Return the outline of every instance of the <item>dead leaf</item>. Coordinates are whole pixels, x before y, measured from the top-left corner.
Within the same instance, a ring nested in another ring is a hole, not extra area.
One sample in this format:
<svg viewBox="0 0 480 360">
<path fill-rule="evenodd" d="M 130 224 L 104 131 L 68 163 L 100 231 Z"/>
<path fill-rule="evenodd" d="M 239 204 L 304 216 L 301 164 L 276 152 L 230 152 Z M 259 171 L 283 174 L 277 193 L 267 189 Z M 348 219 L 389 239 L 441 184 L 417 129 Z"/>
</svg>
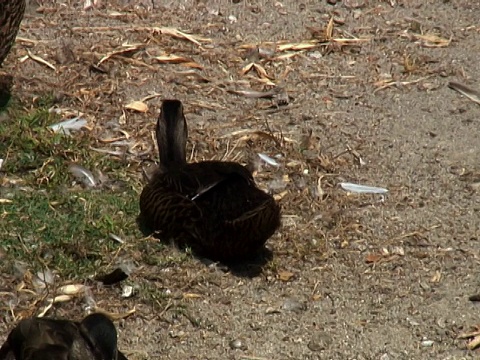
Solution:
<svg viewBox="0 0 480 360">
<path fill-rule="evenodd" d="M 186 62 L 192 61 L 191 60 L 185 57 L 173 54 L 162 54 L 164 55 L 156 56 L 155 55 L 154 59 L 162 63 L 171 63 L 176 64 Z"/>
<path fill-rule="evenodd" d="M 298 51 L 310 49 L 314 48 L 318 45 L 319 41 L 317 40 L 306 40 L 306 41 L 295 43 L 290 43 L 278 45 L 277 50 L 278 51 L 282 51 L 293 50 Z"/>
<path fill-rule="evenodd" d="M 111 58 L 118 55 L 126 56 L 128 55 L 132 55 L 140 50 L 144 49 L 145 45 L 141 44 L 136 44 L 134 45 L 123 45 L 123 48 L 109 52 L 96 64 L 96 67 L 100 67 L 101 64 Z"/>
<path fill-rule="evenodd" d="M 248 64 L 244 66 L 241 70 L 241 75 L 245 75 L 246 74 L 253 68 L 254 64 L 255 63 L 248 63 Z"/>
<path fill-rule="evenodd" d="M 187 40 L 192 42 L 199 46 L 201 46 L 201 41 L 206 42 L 211 42 L 211 40 L 206 38 L 202 38 L 195 35 L 187 34 L 177 29 L 173 28 L 164 27 L 162 28 L 155 28 L 156 31 L 158 31 L 162 34 L 167 34 L 171 36 Z"/>
<path fill-rule="evenodd" d="M 61 302 L 66 302 L 71 300 L 72 298 L 72 296 L 68 295 L 59 295 L 52 299 L 49 299 L 49 303 L 51 301 L 53 304 Z"/>
<path fill-rule="evenodd" d="M 328 40 L 332 39 L 333 35 L 334 25 L 334 20 L 333 16 L 332 16 L 329 21 L 325 30 L 325 35 L 324 35 L 326 40 Z"/>
<path fill-rule="evenodd" d="M 279 280 L 284 281 L 289 281 L 294 275 L 294 273 L 287 271 L 279 271 L 277 275 Z"/>
<path fill-rule="evenodd" d="M 184 65 L 192 68 L 203 69 L 203 67 L 202 66 L 191 59 L 181 56 L 173 54 L 164 54 L 159 56 L 155 56 L 154 59 L 160 63 L 169 64 L 181 64 L 183 63 Z"/>
<path fill-rule="evenodd" d="M 148 105 L 145 103 L 141 101 L 134 101 L 126 105 L 125 106 L 126 109 L 132 110 L 140 112 L 145 113 L 148 111 Z"/>
<path fill-rule="evenodd" d="M 266 71 L 262 66 L 258 64 L 254 64 L 254 67 L 256 71 L 260 78 L 269 79 L 274 79 L 274 78 L 268 75 Z"/>
<path fill-rule="evenodd" d="M 478 336 L 480 335 L 480 330 L 478 330 L 478 326 L 476 326 L 476 330 L 466 332 L 462 333 L 457 336 L 457 339 L 465 339 L 473 337 Z"/>
<path fill-rule="evenodd" d="M 452 37 L 449 39 L 442 38 L 439 36 L 432 34 L 428 34 L 424 35 L 420 34 L 413 34 L 414 39 L 420 40 L 420 42 L 423 46 L 431 48 L 440 47 L 445 47 L 449 46 L 452 40 Z"/>
<path fill-rule="evenodd" d="M 473 350 L 480 346 L 480 336 L 477 336 L 471 340 L 467 345 L 467 347 L 469 350 Z"/>
<path fill-rule="evenodd" d="M 369 254 L 365 257 L 365 262 L 368 263 L 376 263 L 380 261 L 384 256 L 380 254 L 376 254 L 373 253 Z"/>
<path fill-rule="evenodd" d="M 470 88 L 463 84 L 455 82 L 448 82 L 448 87 L 456 91 L 465 96 L 472 101 L 478 104 L 480 104 L 480 92 L 477 91 L 471 88 Z"/>
<path fill-rule="evenodd" d="M 194 299 L 201 298 L 202 296 L 202 295 L 194 293 L 184 293 L 183 296 L 184 299 Z"/>
<path fill-rule="evenodd" d="M 94 311 L 95 312 L 100 313 L 106 316 L 112 320 L 113 321 L 114 321 L 126 318 L 130 316 L 136 312 L 136 308 L 135 307 L 132 309 L 122 313 L 118 313 L 110 312 L 101 308 L 95 306 Z"/>
<path fill-rule="evenodd" d="M 85 289 L 85 285 L 81 284 L 68 284 L 70 285 L 65 285 L 60 287 L 57 291 L 59 294 L 66 295 L 75 295 L 81 292 L 83 293 L 84 289 Z"/>
<path fill-rule="evenodd" d="M 189 61 L 191 62 L 186 62 L 182 64 L 183 66 L 192 68 L 202 70 L 203 68 L 203 66 L 193 61 Z"/>
<path fill-rule="evenodd" d="M 56 71 L 56 67 L 52 64 L 48 62 L 42 58 L 38 56 L 31 53 L 30 50 L 27 50 L 28 56 L 33 60 L 44 65 L 45 65 L 55 71 Z"/>
</svg>

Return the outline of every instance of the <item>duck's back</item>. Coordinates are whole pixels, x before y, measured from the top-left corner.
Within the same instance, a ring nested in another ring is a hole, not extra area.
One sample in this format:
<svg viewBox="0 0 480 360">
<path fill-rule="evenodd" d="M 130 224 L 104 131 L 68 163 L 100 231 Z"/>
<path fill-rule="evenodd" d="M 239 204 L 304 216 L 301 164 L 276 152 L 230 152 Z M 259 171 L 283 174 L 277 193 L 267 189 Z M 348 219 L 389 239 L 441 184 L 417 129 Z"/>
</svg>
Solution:
<svg viewBox="0 0 480 360">
<path fill-rule="evenodd" d="M 203 211 L 215 222 L 230 222 L 242 217 L 245 214 L 257 208 L 267 201 L 271 200 L 271 196 L 259 189 L 257 187 L 250 172 L 243 166 L 237 163 L 231 162 L 212 162 L 194 163 L 187 165 L 188 171 L 200 180 L 205 191 L 199 194 L 194 200 Z M 203 170 L 210 166 L 209 175 L 202 176 Z M 208 184 L 216 184 L 210 189 L 208 189 Z"/>
</svg>

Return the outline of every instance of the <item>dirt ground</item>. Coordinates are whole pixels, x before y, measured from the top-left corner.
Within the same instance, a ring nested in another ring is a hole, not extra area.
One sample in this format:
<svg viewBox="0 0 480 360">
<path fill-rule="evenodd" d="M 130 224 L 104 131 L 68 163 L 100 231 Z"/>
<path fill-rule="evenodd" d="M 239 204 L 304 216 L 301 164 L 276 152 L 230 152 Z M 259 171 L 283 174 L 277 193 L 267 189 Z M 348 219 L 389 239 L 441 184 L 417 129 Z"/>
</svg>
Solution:
<svg viewBox="0 0 480 360">
<path fill-rule="evenodd" d="M 135 152 L 145 154 L 128 157 L 127 167 L 136 181 L 143 182 L 142 167 L 156 158 L 151 135 L 161 98 L 179 98 L 184 102 L 189 123 L 192 160 L 221 158 L 248 163 L 261 152 L 277 159 L 279 168 L 261 162 L 255 179 L 279 198 L 283 211 L 283 226 L 267 243 L 274 257 L 255 277 L 242 276 L 194 259 L 155 267 L 136 262 L 138 271 L 131 276 L 150 280 L 166 297 L 164 311 L 155 311 L 139 297 L 125 300 L 124 311 L 135 305 L 136 313 L 118 323 L 120 347 L 132 359 L 433 359 L 477 359 L 478 351 L 465 349 L 469 340 L 456 337 L 480 325 L 480 307 L 468 297 L 480 293 L 479 271 L 480 256 L 480 178 L 479 105 L 447 87 L 448 81 L 457 81 L 479 90 L 480 1 L 373 1 L 363 0 L 327 1 L 192 1 L 103 1 L 99 7 L 84 12 L 83 1 L 30 1 L 16 45 L 3 67 L 16 76 L 15 95 L 26 104 L 45 93 L 55 93 L 59 108 L 81 111 L 98 134 L 108 134 L 108 127 L 113 121 L 137 143 Z M 343 181 L 386 187 L 388 195 L 348 194 L 337 185 Z M 268 91 L 276 85 L 288 100 L 255 98 L 247 90 Z M 124 109 L 125 104 L 143 100 L 149 107 L 145 113 Z M 191 40 L 172 35 L 164 26 L 197 36 Z M 50 63 L 55 69 L 32 59 L 21 61 L 28 51 Z M 181 57 L 176 64 L 164 55 L 173 54 Z M 127 53 L 111 54 L 125 48 L 127 43 L 133 48 Z M 259 66 L 247 72 L 246 66 L 253 61 Z"/>
</svg>

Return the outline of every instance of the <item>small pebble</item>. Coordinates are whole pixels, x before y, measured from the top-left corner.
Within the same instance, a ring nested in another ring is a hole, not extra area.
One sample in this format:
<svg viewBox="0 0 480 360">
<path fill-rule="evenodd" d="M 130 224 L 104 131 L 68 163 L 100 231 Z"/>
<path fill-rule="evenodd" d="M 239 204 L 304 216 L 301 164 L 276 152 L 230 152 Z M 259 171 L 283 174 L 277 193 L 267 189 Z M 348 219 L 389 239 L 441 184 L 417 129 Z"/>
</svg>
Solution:
<svg viewBox="0 0 480 360">
<path fill-rule="evenodd" d="M 422 346 L 425 347 L 429 347 L 433 346 L 434 342 L 435 341 L 429 340 L 423 340 L 421 343 Z"/>
<path fill-rule="evenodd" d="M 298 312 L 307 310 L 306 309 L 306 304 L 303 303 L 297 300 L 292 298 L 287 298 L 282 305 L 282 309 L 286 311 Z"/>
<path fill-rule="evenodd" d="M 308 55 L 307 56 L 314 59 L 319 59 L 323 58 L 323 57 L 322 53 L 321 53 L 317 51 L 313 51 L 315 52 L 308 53 Z"/>
<path fill-rule="evenodd" d="M 332 340 L 331 336 L 325 332 L 318 332 L 314 334 L 313 335 L 307 346 L 311 351 L 316 352 L 322 351 L 331 346 Z"/>
<path fill-rule="evenodd" d="M 278 309 L 273 307 L 268 307 L 266 310 L 266 314 L 276 314 L 282 312 Z"/>
<path fill-rule="evenodd" d="M 169 332 L 169 336 L 172 338 L 181 338 L 185 336 L 185 332 L 181 330 L 179 331 L 173 331 L 173 330 Z"/>
<path fill-rule="evenodd" d="M 403 256 L 405 255 L 405 252 L 403 247 L 398 246 L 394 246 L 392 249 L 392 254 Z"/>
<path fill-rule="evenodd" d="M 234 349 L 239 349 L 244 350 L 247 348 L 243 340 L 239 339 L 233 339 L 235 340 L 231 340 L 229 343 L 230 348 L 236 350 Z"/>
</svg>

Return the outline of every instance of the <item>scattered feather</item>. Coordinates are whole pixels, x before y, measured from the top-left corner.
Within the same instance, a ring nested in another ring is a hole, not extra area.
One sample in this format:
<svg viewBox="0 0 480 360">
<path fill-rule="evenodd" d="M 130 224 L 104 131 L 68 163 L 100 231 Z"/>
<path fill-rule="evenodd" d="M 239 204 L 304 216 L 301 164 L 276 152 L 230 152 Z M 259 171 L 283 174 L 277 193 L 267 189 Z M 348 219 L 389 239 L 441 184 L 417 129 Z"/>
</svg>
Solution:
<svg viewBox="0 0 480 360">
<path fill-rule="evenodd" d="M 340 183 L 340 185 L 344 190 L 355 193 L 363 193 L 380 194 L 384 194 L 388 192 L 388 190 L 384 188 L 370 186 L 351 183 L 345 182 Z"/>
<path fill-rule="evenodd" d="M 74 117 L 74 118 L 66 120 L 56 124 L 50 126 L 48 127 L 56 133 L 59 132 L 68 135 L 70 134 L 70 130 L 75 131 L 79 130 L 87 125 L 87 121 L 85 119 L 78 117 Z"/>
<path fill-rule="evenodd" d="M 130 260 L 125 260 L 127 261 L 122 261 L 118 266 L 124 273 L 128 275 L 132 274 L 136 267 L 132 261 Z"/>
<path fill-rule="evenodd" d="M 133 286 L 129 285 L 124 285 L 122 288 L 122 292 L 121 296 L 124 298 L 128 298 L 132 296 L 134 291 L 132 290 L 134 290 Z"/>
<path fill-rule="evenodd" d="M 88 310 L 93 310 L 97 308 L 95 300 L 93 296 L 93 294 L 90 287 L 85 287 L 84 290 L 84 295 L 85 309 Z"/>
<path fill-rule="evenodd" d="M 53 285 L 55 280 L 55 277 L 53 273 L 50 269 L 44 269 L 46 270 L 37 272 L 36 276 L 32 279 L 32 283 L 37 293 L 41 293 L 43 289 L 47 288 L 47 286 Z"/>
<path fill-rule="evenodd" d="M 95 187 L 99 184 L 98 183 L 91 171 L 90 171 L 83 167 L 77 164 L 71 164 L 68 169 L 73 176 L 85 186 L 90 188 Z"/>
<path fill-rule="evenodd" d="M 125 243 L 125 241 L 119 236 L 112 233 L 109 233 L 109 237 L 114 240 L 120 243 L 121 244 Z"/>
<path fill-rule="evenodd" d="M 277 161 L 267 155 L 262 153 L 258 153 L 258 156 L 264 161 L 268 164 L 274 166 L 279 167 L 280 165 Z"/>
<path fill-rule="evenodd" d="M 198 192 L 191 197 L 191 200 L 194 201 L 199 197 L 207 192 L 211 189 L 218 185 L 219 181 L 215 181 L 217 182 L 214 182 L 208 186 L 206 187 L 200 188 Z"/>
</svg>

